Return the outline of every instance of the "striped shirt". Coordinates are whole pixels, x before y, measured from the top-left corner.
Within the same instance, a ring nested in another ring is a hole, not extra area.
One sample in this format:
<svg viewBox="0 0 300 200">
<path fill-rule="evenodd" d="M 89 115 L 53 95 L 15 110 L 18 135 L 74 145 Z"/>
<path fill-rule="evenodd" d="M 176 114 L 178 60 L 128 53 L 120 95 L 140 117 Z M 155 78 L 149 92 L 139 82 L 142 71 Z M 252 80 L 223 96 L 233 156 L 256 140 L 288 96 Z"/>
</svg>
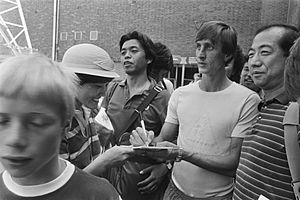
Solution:
<svg viewBox="0 0 300 200">
<path fill-rule="evenodd" d="M 76 166 L 81 169 L 85 168 L 89 164 L 100 154 L 101 150 L 100 140 L 95 127 L 93 115 L 94 117 L 95 115 L 93 112 L 86 115 L 82 108 L 75 111 L 75 115 L 72 120 L 71 128 L 64 136 L 60 148 L 60 157 L 69 161 Z"/>
<path fill-rule="evenodd" d="M 240 162 L 237 170 L 236 179 L 236 186 L 235 186 L 233 199 L 237 200 L 258 199 L 261 194 L 268 198 L 281 200 L 288 199 L 295 199 L 291 185 L 291 178 L 286 153 L 284 146 L 284 131 L 282 123 L 285 112 L 288 106 L 287 100 L 283 101 L 281 100 L 273 99 L 262 104 L 261 110 L 256 123 L 253 127 L 251 134 L 245 137 L 241 152 Z"/>
</svg>

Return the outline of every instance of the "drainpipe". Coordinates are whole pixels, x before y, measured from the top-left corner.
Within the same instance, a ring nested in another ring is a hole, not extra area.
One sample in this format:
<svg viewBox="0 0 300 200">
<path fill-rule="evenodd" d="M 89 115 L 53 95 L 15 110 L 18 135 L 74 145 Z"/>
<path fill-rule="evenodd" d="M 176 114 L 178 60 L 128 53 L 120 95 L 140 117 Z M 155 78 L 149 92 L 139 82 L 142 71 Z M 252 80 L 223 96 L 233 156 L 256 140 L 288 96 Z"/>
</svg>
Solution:
<svg viewBox="0 0 300 200">
<path fill-rule="evenodd" d="M 57 60 L 58 42 L 58 36 L 59 30 L 58 32 L 59 24 L 59 8 L 60 0 L 53 0 L 54 5 L 53 10 L 53 27 L 52 44 L 52 60 L 56 61 Z"/>
</svg>

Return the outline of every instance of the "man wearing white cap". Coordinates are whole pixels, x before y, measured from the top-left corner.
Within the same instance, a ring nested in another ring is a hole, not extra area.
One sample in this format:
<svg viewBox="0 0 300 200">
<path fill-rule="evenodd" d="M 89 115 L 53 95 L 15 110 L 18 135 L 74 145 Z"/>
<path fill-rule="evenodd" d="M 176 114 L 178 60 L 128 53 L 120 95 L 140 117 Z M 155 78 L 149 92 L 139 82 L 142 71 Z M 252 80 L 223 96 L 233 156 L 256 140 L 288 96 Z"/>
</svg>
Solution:
<svg viewBox="0 0 300 200">
<path fill-rule="evenodd" d="M 101 152 L 101 146 L 97 129 L 95 125 L 94 118 L 97 112 L 98 99 L 105 94 L 106 88 L 106 84 L 119 75 L 114 70 L 114 63 L 107 52 L 98 46 L 91 44 L 79 44 L 71 47 L 65 53 L 62 60 L 62 64 L 74 71 L 80 80 L 80 84 L 76 101 L 76 105 L 75 116 L 72 120 L 70 131 L 66 134 L 62 142 L 60 150 L 60 156 L 63 158 L 68 160 L 78 167 L 82 169 L 92 162 Z"/>
</svg>

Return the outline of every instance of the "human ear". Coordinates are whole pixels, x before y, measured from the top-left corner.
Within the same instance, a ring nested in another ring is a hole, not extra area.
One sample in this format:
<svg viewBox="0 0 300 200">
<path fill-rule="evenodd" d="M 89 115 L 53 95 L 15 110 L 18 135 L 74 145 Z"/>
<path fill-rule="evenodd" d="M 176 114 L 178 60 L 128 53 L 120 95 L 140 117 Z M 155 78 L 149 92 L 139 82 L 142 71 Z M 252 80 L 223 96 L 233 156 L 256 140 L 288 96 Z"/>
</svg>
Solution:
<svg viewBox="0 0 300 200">
<path fill-rule="evenodd" d="M 147 64 L 148 64 L 152 63 L 153 59 L 147 59 Z"/>
<path fill-rule="evenodd" d="M 233 61 L 233 55 L 231 54 L 225 54 L 224 61 L 225 59 L 225 63 L 226 65 L 232 61 Z"/>
<path fill-rule="evenodd" d="M 63 129 L 64 130 L 63 133 L 65 133 L 69 131 L 71 127 L 71 123 L 69 119 L 68 121 L 66 121 L 64 126 Z"/>
</svg>

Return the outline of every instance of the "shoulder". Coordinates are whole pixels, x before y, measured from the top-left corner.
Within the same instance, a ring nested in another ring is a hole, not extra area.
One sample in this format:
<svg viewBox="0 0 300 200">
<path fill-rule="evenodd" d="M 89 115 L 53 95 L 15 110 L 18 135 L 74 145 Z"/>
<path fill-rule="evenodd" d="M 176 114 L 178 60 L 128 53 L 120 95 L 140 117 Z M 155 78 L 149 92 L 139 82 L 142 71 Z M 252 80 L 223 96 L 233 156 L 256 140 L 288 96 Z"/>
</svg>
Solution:
<svg viewBox="0 0 300 200">
<path fill-rule="evenodd" d="M 72 177 L 74 183 L 75 182 L 80 184 L 79 188 L 82 188 L 79 190 L 86 190 L 90 192 L 88 193 L 93 193 L 99 195 L 104 199 L 113 199 L 115 198 L 107 198 L 110 197 L 116 197 L 115 199 L 118 199 L 118 194 L 114 188 L 107 180 L 103 178 L 97 177 L 81 170 L 81 169 L 76 168 L 76 169 Z"/>
<path fill-rule="evenodd" d="M 232 84 L 231 91 L 240 96 L 243 97 L 259 100 L 260 102 L 260 98 L 259 95 L 255 92 L 244 86 L 234 82 Z"/>
</svg>

